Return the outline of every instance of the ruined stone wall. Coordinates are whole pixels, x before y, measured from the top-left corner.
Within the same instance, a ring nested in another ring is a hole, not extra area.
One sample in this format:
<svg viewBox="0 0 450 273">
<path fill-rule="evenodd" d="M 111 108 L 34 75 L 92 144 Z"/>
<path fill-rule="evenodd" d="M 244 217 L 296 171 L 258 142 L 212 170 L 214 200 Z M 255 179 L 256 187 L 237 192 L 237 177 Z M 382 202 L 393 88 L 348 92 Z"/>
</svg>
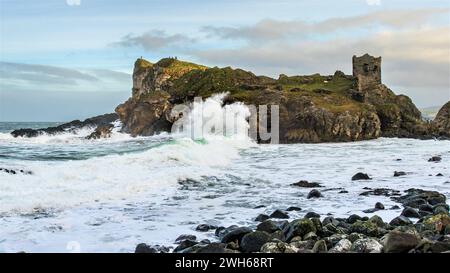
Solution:
<svg viewBox="0 0 450 273">
<path fill-rule="evenodd" d="M 353 56 L 352 60 L 353 68 L 353 75 L 358 81 L 358 91 L 365 91 L 375 87 L 381 83 L 381 57 L 377 58 L 367 54 L 359 57 Z"/>
</svg>

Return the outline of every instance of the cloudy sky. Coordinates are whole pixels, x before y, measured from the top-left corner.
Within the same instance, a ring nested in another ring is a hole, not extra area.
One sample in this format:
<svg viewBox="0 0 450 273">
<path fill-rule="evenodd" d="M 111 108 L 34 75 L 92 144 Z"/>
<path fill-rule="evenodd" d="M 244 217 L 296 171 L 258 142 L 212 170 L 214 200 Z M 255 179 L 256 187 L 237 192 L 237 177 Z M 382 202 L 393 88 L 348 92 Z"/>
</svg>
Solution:
<svg viewBox="0 0 450 273">
<path fill-rule="evenodd" d="M 290 75 L 319 73 L 330 74 L 338 69 L 351 74 L 351 55 L 370 54 L 383 57 L 382 68 L 383 82 L 397 93 L 408 94 L 419 107 L 440 106 L 450 99 L 450 5 L 448 0 L 407 1 L 403 0 L 381 0 L 315 1 L 281 0 L 274 1 L 242 0 L 213 1 L 209 0 L 130 0 L 0 0 L 0 121 L 64 121 L 83 118 L 112 111 L 116 105 L 127 99 L 131 93 L 131 73 L 135 59 L 142 56 L 152 61 L 171 56 L 212 66 L 232 66 L 275 77 L 282 73 Z"/>
</svg>

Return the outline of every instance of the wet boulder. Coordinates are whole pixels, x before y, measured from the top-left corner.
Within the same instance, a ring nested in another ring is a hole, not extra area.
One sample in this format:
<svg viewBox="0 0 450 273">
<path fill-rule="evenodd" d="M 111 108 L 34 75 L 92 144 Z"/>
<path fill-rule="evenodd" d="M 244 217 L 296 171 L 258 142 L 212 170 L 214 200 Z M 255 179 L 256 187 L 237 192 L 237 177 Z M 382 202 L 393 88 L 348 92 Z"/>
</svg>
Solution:
<svg viewBox="0 0 450 273">
<path fill-rule="evenodd" d="M 360 173 L 355 174 L 352 178 L 352 181 L 363 180 L 371 180 L 371 179 L 368 174 L 359 172 Z"/>
</svg>

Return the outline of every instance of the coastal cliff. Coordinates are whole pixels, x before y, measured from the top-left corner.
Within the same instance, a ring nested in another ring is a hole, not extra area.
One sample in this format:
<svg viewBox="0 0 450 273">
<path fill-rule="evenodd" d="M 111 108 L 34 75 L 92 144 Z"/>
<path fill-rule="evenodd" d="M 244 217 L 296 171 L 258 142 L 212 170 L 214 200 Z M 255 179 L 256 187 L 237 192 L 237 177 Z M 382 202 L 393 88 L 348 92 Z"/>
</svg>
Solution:
<svg viewBox="0 0 450 273">
<path fill-rule="evenodd" d="M 352 56 L 353 72 L 351 76 L 337 70 L 333 75 L 322 75 L 318 74 L 299 76 L 289 76 L 281 74 L 277 79 L 257 75 L 241 69 L 209 67 L 179 60 L 175 58 L 164 58 L 154 64 L 142 58 L 136 60 L 132 78 L 133 84 L 131 97 L 125 102 L 117 106 L 115 110 L 116 114 L 110 114 L 89 119 L 84 122 L 74 121 L 55 128 L 38 129 L 23 129 L 12 132 L 13 137 L 22 136 L 32 137 L 42 133 L 54 134 L 70 128 L 85 126 L 104 126 L 118 117 L 122 123 L 122 131 L 133 136 L 141 135 L 146 136 L 169 131 L 176 118 L 170 115 L 174 105 L 190 102 L 196 97 L 206 98 L 218 93 L 228 93 L 224 103 L 242 102 L 247 105 L 279 105 L 279 143 L 299 143 L 344 142 L 374 139 L 380 137 L 418 138 L 422 139 L 437 138 L 450 138 L 450 103 L 446 104 L 431 123 L 422 119 L 422 115 L 410 98 L 404 95 L 397 95 L 381 82 L 381 59 L 366 54 L 360 57 Z M 267 126 L 269 130 L 271 125 L 269 120 Z M 110 135 L 97 133 L 96 135 Z"/>
<path fill-rule="evenodd" d="M 224 103 L 242 102 L 248 105 L 279 105 L 280 117 L 280 143 L 298 143 L 339 142 L 365 140 L 381 137 L 403 137 L 420 138 L 449 137 L 448 116 L 444 113 L 435 119 L 439 120 L 430 124 L 422 120 L 421 113 L 408 96 L 396 94 L 381 82 L 381 58 L 375 58 L 367 54 L 360 57 L 353 57 L 353 75 L 346 75 L 341 71 L 325 76 L 318 74 L 303 76 L 292 76 L 280 75 L 278 79 L 261 76 L 240 69 L 208 67 L 166 57 L 154 64 L 139 58 L 135 63 L 132 94 L 130 99 L 116 108 L 116 112 L 123 124 L 123 131 L 135 135 L 150 135 L 164 131 L 169 131 L 174 119 L 169 115 L 173 105 L 192 101 L 194 97 L 200 96 L 204 99 L 214 94 L 225 92 L 229 94 Z"/>
</svg>

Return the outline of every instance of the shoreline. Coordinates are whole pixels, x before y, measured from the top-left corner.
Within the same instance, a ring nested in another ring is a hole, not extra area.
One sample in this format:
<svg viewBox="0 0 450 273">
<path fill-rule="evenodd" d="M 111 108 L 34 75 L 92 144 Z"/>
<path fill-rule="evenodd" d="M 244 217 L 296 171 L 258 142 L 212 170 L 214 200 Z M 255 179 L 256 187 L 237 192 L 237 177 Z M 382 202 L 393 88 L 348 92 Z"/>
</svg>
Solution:
<svg viewBox="0 0 450 273">
<path fill-rule="evenodd" d="M 401 214 L 393 219 L 388 223 L 376 214 L 370 217 L 353 214 L 346 218 L 335 218 L 329 215 L 325 217 L 313 212 L 309 212 L 302 218 L 290 219 L 287 211 L 302 210 L 297 207 L 291 207 L 285 210 L 276 210 L 270 215 L 260 214 L 253 219 L 257 224 L 256 228 L 233 225 L 227 227 L 201 224 L 196 227 L 196 231 L 214 233 L 216 240 L 212 241 L 208 239 L 198 240 L 196 236 L 191 234 L 182 234 L 174 240 L 176 247 L 160 245 L 148 245 L 142 242 L 136 246 L 135 253 L 406 253 L 450 253 L 450 225 L 449 206 L 446 202 L 446 196 L 434 191 L 426 191 L 418 189 L 409 189 L 402 195 L 395 190 L 390 197 L 404 207 Z M 385 208 L 383 204 L 377 202 L 372 210 L 375 211 L 395 208 Z M 311 198 L 321 198 L 316 189 L 310 191 Z"/>
</svg>

